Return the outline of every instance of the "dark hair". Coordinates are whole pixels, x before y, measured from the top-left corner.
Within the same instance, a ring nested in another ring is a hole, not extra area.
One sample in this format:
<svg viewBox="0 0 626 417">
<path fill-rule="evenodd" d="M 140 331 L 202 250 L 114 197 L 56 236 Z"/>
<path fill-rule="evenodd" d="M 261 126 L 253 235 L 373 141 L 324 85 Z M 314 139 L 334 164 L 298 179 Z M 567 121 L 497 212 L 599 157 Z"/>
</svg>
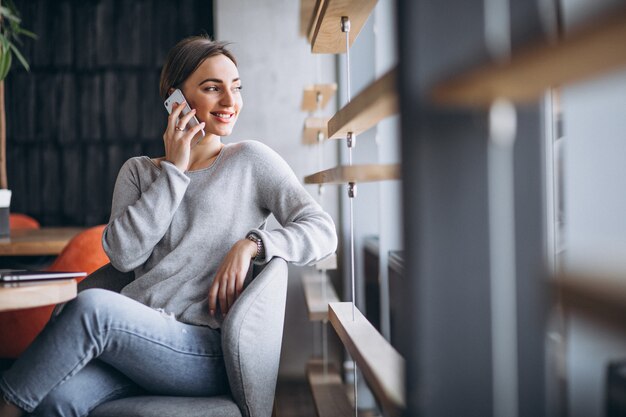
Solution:
<svg viewBox="0 0 626 417">
<path fill-rule="evenodd" d="M 210 40 L 212 39 L 205 35 L 187 37 L 177 43 L 169 52 L 165 60 L 160 79 L 160 94 L 164 100 L 169 96 L 168 92 L 170 88 L 180 88 L 181 84 L 201 65 L 203 61 L 210 57 L 218 55 L 223 55 L 227 57 L 237 66 L 236 60 L 232 53 L 226 48 L 230 43 Z"/>
</svg>

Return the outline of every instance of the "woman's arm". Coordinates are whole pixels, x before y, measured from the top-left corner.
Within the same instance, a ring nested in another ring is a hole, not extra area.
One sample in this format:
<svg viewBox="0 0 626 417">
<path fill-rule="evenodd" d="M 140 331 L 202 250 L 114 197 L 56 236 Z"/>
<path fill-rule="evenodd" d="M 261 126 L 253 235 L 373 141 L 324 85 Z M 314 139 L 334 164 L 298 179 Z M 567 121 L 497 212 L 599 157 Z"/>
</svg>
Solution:
<svg viewBox="0 0 626 417">
<path fill-rule="evenodd" d="M 142 193 L 136 173 L 131 166 L 136 163 L 131 159 L 124 164 L 118 176 L 115 186 L 110 220 L 104 231 L 102 241 L 104 249 L 114 267 L 119 270 L 125 272 L 132 270 L 144 263 L 149 257 L 153 249 L 166 233 L 176 210 L 182 199 L 189 183 L 189 178 L 172 164 L 166 161 L 161 162 L 161 172 L 154 182 Z"/>
<path fill-rule="evenodd" d="M 277 256 L 298 265 L 309 264 L 320 260 L 335 252 L 337 245 L 337 237 L 334 223 L 330 217 L 302 186 L 289 166 L 278 154 L 266 146 L 256 142 L 247 142 L 248 157 L 255 168 L 254 173 L 255 179 L 254 190 L 258 195 L 258 200 L 260 207 L 272 213 L 283 227 L 279 229 L 271 231 L 256 229 L 248 231 L 260 237 L 264 247 L 264 255 L 261 259 L 255 258 L 257 252 L 257 245 L 244 237 L 235 243 L 218 269 L 209 292 L 209 307 L 212 315 L 216 311 L 218 299 L 223 315 L 229 310 L 241 291 L 249 267 L 250 259 L 254 257 L 256 263 L 264 263 Z"/>
<path fill-rule="evenodd" d="M 298 181 L 291 169 L 287 166 L 288 172 L 281 182 L 261 190 L 265 207 L 276 217 L 282 228 L 270 231 L 255 229 L 249 231 L 261 238 L 265 251 L 264 258 L 256 261 L 260 263 L 268 262 L 272 257 L 279 257 L 297 265 L 305 265 L 314 263 L 325 258 L 334 252 L 337 247 L 337 235 L 333 220 L 311 196 Z"/>
<path fill-rule="evenodd" d="M 191 117 L 195 114 L 195 109 L 178 120 L 185 105 L 177 102 L 168 118 L 168 123 L 163 136 L 165 151 L 165 160 L 161 162 L 161 172 L 155 181 L 143 193 L 139 184 L 138 173 L 131 168 L 132 158 L 121 169 L 115 185 L 110 221 L 103 234 L 103 246 L 113 266 L 120 271 L 126 272 L 135 269 L 148 259 L 157 243 L 163 238 L 184 195 L 190 180 L 183 172 L 188 169 L 191 139 L 206 125 L 202 123 L 186 131 L 185 128 Z"/>
</svg>

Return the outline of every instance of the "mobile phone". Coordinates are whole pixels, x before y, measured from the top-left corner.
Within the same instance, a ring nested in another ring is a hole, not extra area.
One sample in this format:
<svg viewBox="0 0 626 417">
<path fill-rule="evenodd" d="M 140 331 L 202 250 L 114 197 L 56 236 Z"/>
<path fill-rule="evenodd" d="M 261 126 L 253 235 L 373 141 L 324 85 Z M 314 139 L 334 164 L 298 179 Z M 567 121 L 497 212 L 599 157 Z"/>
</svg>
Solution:
<svg viewBox="0 0 626 417">
<path fill-rule="evenodd" d="M 181 90 L 177 88 L 164 102 L 165 107 L 169 114 L 171 114 L 173 107 L 174 103 L 180 103 L 185 102 L 185 106 L 182 111 L 182 115 L 188 114 L 191 110 Z M 194 115 L 187 124 L 185 131 L 200 124 L 198 120 Z M 206 135 L 204 129 L 201 130 L 202 136 L 200 140 Z"/>
</svg>

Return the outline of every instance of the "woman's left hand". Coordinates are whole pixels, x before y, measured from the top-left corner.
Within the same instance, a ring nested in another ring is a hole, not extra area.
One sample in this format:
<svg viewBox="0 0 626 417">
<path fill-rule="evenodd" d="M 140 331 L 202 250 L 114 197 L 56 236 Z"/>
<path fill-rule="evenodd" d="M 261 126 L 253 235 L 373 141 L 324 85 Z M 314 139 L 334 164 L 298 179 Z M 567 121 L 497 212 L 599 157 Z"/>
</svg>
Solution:
<svg viewBox="0 0 626 417">
<path fill-rule="evenodd" d="M 243 239 L 236 242 L 228 253 L 218 269 L 208 294 L 210 314 L 214 316 L 216 309 L 218 298 L 222 315 L 226 314 L 242 291 L 244 282 L 249 268 L 251 259 L 255 257 L 257 252 L 257 245 L 249 239 Z"/>
</svg>

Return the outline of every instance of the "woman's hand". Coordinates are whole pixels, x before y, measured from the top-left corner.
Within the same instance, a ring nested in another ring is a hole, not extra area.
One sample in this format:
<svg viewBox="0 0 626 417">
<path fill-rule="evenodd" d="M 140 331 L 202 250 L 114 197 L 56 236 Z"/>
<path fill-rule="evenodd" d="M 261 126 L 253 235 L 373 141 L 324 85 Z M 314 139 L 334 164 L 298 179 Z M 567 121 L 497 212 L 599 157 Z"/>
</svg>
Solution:
<svg viewBox="0 0 626 417">
<path fill-rule="evenodd" d="M 249 268 L 251 259 L 255 257 L 257 252 L 257 245 L 249 239 L 243 239 L 236 242 L 228 253 L 218 269 L 212 285 L 209 291 L 209 304 L 210 314 L 213 316 L 216 310 L 216 303 L 218 299 L 222 315 L 226 314 L 242 291 L 244 282 Z"/>
<path fill-rule="evenodd" d="M 171 113 L 168 118 L 168 124 L 163 137 L 165 149 L 165 160 L 175 165 L 180 170 L 185 172 L 188 168 L 191 148 L 190 144 L 192 139 L 200 130 L 204 128 L 205 123 L 203 122 L 187 131 L 185 131 L 188 122 L 196 113 L 195 109 L 191 110 L 188 114 L 183 116 L 180 120 L 178 119 L 185 105 L 185 102 L 175 104 Z"/>
</svg>

